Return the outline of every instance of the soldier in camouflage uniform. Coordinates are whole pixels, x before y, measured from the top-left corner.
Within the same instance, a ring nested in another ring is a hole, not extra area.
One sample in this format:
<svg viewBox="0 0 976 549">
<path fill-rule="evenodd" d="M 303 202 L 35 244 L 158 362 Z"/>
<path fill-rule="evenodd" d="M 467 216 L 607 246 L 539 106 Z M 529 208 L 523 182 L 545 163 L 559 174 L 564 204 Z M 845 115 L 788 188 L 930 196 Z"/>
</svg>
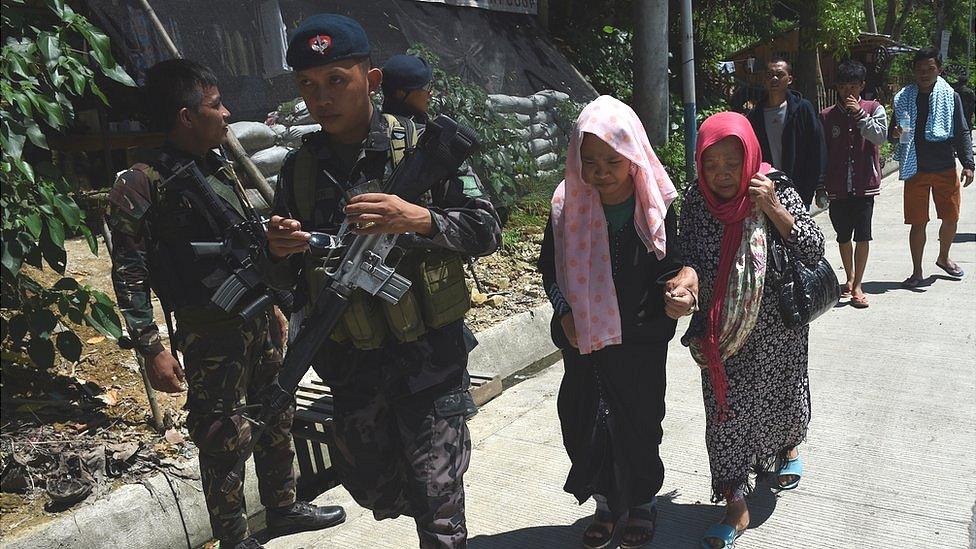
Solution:
<svg viewBox="0 0 976 549">
<path fill-rule="evenodd" d="M 148 96 L 168 136 L 167 143 L 144 163 L 136 164 L 120 175 L 110 194 L 110 225 L 113 242 L 113 280 L 118 303 L 137 350 L 144 356 L 152 387 L 165 392 L 182 392 L 182 381 L 187 381 L 187 426 L 199 451 L 201 476 L 214 535 L 224 547 L 247 548 L 261 547 L 248 532 L 242 483 L 225 494 L 219 489 L 250 435 L 251 427 L 242 414 L 246 403 L 257 403 L 258 391 L 272 379 L 281 363 L 282 314 L 275 308 L 246 321 L 235 312 L 228 314 L 210 303 L 214 283 L 229 276 L 221 258 L 194 258 L 190 241 L 222 241 L 220 218 L 196 205 L 192 190 L 177 185 L 179 178 L 165 182 L 176 167 L 192 160 L 201 170 L 217 196 L 226 201 L 228 215 L 246 219 L 240 187 L 231 167 L 212 150 L 224 141 L 229 113 L 222 105 L 215 78 L 209 70 L 188 60 L 169 60 L 154 66 L 148 73 Z M 288 410 L 268 429 L 254 450 L 261 502 L 267 509 L 269 527 L 274 534 L 327 527 L 341 522 L 345 515 L 341 507 L 319 508 L 295 500 L 294 452 L 290 432 L 293 410 Z M 161 343 L 150 300 L 150 286 L 176 320 L 178 330 L 173 339 L 182 350 L 185 369 Z"/>
<path fill-rule="evenodd" d="M 352 294 L 350 305 L 332 338 L 327 340 L 312 367 L 333 388 L 335 416 L 330 456 L 342 483 L 359 504 L 372 510 L 376 520 L 406 515 L 415 519 L 421 548 L 462 548 L 466 546 L 463 475 L 470 460 L 471 441 L 465 421 L 464 377 L 470 348 L 462 315 L 471 304 L 459 258 L 491 254 L 500 244 L 500 225 L 490 202 L 466 196 L 457 177 L 435 183 L 424 205 L 412 204 L 392 195 L 375 192 L 351 197 L 349 189 L 368 181 L 387 180 L 405 143 L 408 149 L 423 128 L 408 119 L 380 113 L 372 105 L 369 95 L 379 87 L 383 73 L 369 67 L 369 44 L 360 24 L 346 17 L 324 13 L 304 21 L 290 38 L 287 58 L 310 112 L 324 130 L 307 136 L 302 146 L 290 155 L 283 166 L 268 234 L 270 255 L 279 260 L 268 279 L 283 289 L 297 283 L 296 308 L 313 300 L 322 275 L 307 249 L 311 230 L 334 233 L 344 219 L 357 225 L 357 234 L 378 233 L 403 234 L 398 242 L 407 249 L 396 270 L 413 281 L 410 291 L 396 306 L 385 305 L 363 292 Z M 421 264 L 422 277 L 402 266 Z M 441 279 L 432 265 L 443 267 Z M 425 310 L 422 321 L 416 308 Z"/>
</svg>

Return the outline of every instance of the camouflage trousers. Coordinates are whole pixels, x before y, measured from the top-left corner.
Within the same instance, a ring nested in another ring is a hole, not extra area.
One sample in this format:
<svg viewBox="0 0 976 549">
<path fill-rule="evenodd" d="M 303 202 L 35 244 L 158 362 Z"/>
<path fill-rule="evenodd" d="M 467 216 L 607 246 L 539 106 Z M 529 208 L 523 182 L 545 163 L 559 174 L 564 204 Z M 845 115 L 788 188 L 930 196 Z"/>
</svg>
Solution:
<svg viewBox="0 0 976 549">
<path fill-rule="evenodd" d="M 227 474 L 231 472 L 251 437 L 251 425 L 242 415 L 244 404 L 259 404 L 261 389 L 270 383 L 281 364 L 281 352 L 270 342 L 267 320 L 260 315 L 256 320 L 246 323 L 213 323 L 201 328 L 180 326 L 179 334 L 188 386 L 187 409 L 189 413 L 187 422 L 191 438 L 198 448 L 202 483 L 214 537 L 231 546 L 249 535 L 243 486 L 243 467 L 238 470 L 242 482 L 227 494 L 220 489 Z M 293 464 L 295 456 L 291 433 L 294 407 L 279 416 L 268 428 L 255 446 L 254 457 L 261 503 L 267 508 L 288 506 L 295 502 L 296 488 Z M 248 415 L 257 415 L 258 409 L 253 407 Z"/>
<path fill-rule="evenodd" d="M 333 387 L 335 408 L 334 441 L 329 447 L 331 460 L 343 485 L 361 506 L 372 510 L 377 520 L 405 515 L 415 519 L 421 549 L 463 549 L 466 545 L 467 533 L 465 517 L 463 475 L 468 468 L 471 452 L 471 441 L 464 417 L 465 407 L 456 383 L 436 387 L 411 395 L 395 395 L 375 387 L 349 386 Z"/>
</svg>

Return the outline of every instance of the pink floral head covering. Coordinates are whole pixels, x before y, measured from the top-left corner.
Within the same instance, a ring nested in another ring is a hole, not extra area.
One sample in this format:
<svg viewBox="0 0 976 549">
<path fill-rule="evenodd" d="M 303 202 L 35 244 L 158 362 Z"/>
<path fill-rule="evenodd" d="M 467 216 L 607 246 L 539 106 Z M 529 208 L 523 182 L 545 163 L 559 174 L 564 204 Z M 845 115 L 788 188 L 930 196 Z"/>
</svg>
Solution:
<svg viewBox="0 0 976 549">
<path fill-rule="evenodd" d="M 649 252 L 662 259 L 666 252 L 665 219 L 669 207 L 677 195 L 675 187 L 652 149 L 643 126 L 635 112 L 624 103 L 610 96 L 601 96 L 583 109 L 573 129 L 568 149 L 564 180 L 557 188 L 552 199 L 552 220 L 554 233 L 557 284 L 571 306 L 575 324 L 579 349 L 582 354 L 588 354 L 609 345 L 621 343 L 621 323 L 612 275 L 607 223 L 598 191 L 582 180 L 580 150 L 584 133 L 590 133 L 601 139 L 630 161 L 636 201 L 634 219 L 635 229 Z"/>
</svg>

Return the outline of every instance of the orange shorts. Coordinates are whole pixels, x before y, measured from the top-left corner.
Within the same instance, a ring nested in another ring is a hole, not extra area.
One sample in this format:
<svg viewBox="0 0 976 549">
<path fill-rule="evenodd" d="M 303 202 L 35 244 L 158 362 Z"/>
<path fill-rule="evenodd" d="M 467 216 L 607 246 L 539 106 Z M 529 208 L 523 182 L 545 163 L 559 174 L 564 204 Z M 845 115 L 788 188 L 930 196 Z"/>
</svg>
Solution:
<svg viewBox="0 0 976 549">
<path fill-rule="evenodd" d="M 904 210 L 905 224 L 922 224 L 929 221 L 929 198 L 930 190 L 933 197 L 938 218 L 944 221 L 958 221 L 960 213 L 960 182 L 957 171 L 953 168 L 939 172 L 920 172 L 905 182 L 904 187 Z"/>
</svg>

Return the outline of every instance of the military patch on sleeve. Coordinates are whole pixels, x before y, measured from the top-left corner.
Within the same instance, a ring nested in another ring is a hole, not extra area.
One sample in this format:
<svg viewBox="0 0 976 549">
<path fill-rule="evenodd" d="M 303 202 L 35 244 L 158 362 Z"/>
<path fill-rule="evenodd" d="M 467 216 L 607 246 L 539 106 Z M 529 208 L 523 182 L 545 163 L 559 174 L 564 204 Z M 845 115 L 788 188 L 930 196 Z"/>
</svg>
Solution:
<svg viewBox="0 0 976 549">
<path fill-rule="evenodd" d="M 109 195 L 110 210 L 109 215 L 109 220 L 113 230 L 120 230 L 132 235 L 138 235 L 145 217 L 151 205 L 150 172 L 156 172 L 147 166 L 144 170 L 136 169 L 129 169 L 119 175 Z"/>
</svg>

